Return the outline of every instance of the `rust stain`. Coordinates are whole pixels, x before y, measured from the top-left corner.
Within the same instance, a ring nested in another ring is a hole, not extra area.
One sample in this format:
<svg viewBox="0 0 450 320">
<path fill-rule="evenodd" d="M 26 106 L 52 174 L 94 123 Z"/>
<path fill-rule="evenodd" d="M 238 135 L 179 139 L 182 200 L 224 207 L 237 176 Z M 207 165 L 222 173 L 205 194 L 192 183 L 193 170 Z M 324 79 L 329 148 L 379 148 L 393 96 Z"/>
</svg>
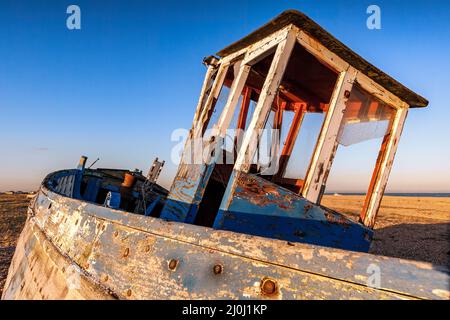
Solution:
<svg viewBox="0 0 450 320">
<path fill-rule="evenodd" d="M 261 289 L 261 294 L 268 296 L 272 296 L 277 295 L 279 290 L 277 282 L 274 280 L 269 278 L 265 278 L 261 280 L 260 290 Z"/>
<path fill-rule="evenodd" d="M 13 259 L 3 298 L 40 298 L 60 299 L 64 298 L 81 299 L 132 297 L 136 299 L 166 298 L 189 299 L 221 298 L 238 299 L 245 298 L 258 299 L 342 299 L 359 298 L 374 299 L 413 298 L 404 287 L 381 290 L 365 287 L 365 263 L 379 259 L 367 254 L 358 254 L 301 244 L 289 245 L 285 242 L 271 240 L 223 231 L 217 231 L 175 223 L 170 224 L 156 219 L 129 215 L 125 216 L 120 212 L 108 211 L 108 220 L 92 206 L 86 206 L 75 212 L 68 206 L 47 216 L 43 208 L 34 210 L 35 217 L 28 221 L 17 245 L 17 250 Z M 420 297 L 448 299 L 449 292 L 436 281 L 432 288 L 427 288 L 423 273 L 435 279 L 441 279 L 439 273 L 430 269 L 430 265 L 387 258 L 383 263 L 398 261 L 419 280 L 411 284 L 412 291 Z M 83 276 L 81 290 L 67 290 L 68 267 L 82 261 L 83 252 L 87 258 L 86 264 L 79 264 L 76 270 Z M 218 281 L 219 287 L 206 280 L 208 275 L 224 274 L 226 281 Z M 125 261 L 112 258 L 112 253 L 124 254 L 129 258 Z M 187 266 L 172 274 L 166 270 L 176 270 L 180 260 Z M 106 230 L 97 227 L 99 221 L 108 221 Z M 130 249 L 151 254 L 130 254 Z M 77 226 L 72 225 L 76 218 L 83 222 Z M 270 187 L 261 192 L 269 193 L 276 192 Z M 124 239 L 113 239 L 119 235 L 119 229 Z M 78 201 L 70 199 L 63 199 L 69 203 Z M 64 222 L 70 211 L 71 217 Z M 398 279 L 391 279 L 395 285 Z"/>
<path fill-rule="evenodd" d="M 324 215 L 328 222 L 335 223 L 348 227 L 350 226 L 350 222 L 341 215 L 336 213 L 329 212 L 325 210 Z"/>
<path fill-rule="evenodd" d="M 279 187 L 269 184 L 265 184 L 262 182 L 257 181 L 250 176 L 239 175 L 238 180 L 235 196 L 245 199 L 250 203 L 261 207 L 266 206 L 273 204 L 284 210 L 290 210 L 296 208 L 293 204 L 294 198 L 290 194 L 282 195 L 280 191 Z"/>
</svg>

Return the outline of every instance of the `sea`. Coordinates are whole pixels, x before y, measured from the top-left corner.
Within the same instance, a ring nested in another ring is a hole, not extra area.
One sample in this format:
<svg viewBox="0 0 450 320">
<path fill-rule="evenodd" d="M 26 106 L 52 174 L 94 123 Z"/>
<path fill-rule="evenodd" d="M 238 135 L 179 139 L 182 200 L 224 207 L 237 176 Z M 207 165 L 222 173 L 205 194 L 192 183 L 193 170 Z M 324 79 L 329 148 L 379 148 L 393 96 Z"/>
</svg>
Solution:
<svg viewBox="0 0 450 320">
<path fill-rule="evenodd" d="M 450 193 L 386 193 L 383 195 L 388 196 L 392 196 L 411 197 L 450 197 Z M 358 193 L 338 192 L 330 192 L 325 194 L 330 195 L 365 195 L 365 193 Z"/>
</svg>

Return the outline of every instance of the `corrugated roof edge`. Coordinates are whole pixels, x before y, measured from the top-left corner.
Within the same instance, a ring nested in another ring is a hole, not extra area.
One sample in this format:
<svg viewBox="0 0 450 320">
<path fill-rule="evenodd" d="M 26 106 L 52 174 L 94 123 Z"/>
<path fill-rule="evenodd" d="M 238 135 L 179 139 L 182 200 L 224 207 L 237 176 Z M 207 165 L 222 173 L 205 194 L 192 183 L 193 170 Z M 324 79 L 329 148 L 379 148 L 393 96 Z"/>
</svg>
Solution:
<svg viewBox="0 0 450 320">
<path fill-rule="evenodd" d="M 265 25 L 238 41 L 226 47 L 216 54 L 220 57 L 224 57 L 248 46 L 284 27 L 290 24 L 295 25 L 309 34 L 329 49 L 355 68 L 362 72 L 374 81 L 388 90 L 404 101 L 412 108 L 426 107 L 428 104 L 428 100 L 417 94 L 364 59 L 334 37 L 315 22 L 302 13 L 296 10 L 286 10 Z"/>
</svg>

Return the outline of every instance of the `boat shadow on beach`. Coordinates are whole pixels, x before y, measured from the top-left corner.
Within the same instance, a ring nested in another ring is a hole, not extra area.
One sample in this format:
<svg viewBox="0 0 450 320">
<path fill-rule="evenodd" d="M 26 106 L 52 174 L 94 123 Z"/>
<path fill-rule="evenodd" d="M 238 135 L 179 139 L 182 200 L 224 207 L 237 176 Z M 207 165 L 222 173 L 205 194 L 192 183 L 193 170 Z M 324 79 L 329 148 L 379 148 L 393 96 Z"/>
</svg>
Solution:
<svg viewBox="0 0 450 320">
<path fill-rule="evenodd" d="M 374 238 L 370 249 L 370 253 L 380 255 L 418 261 L 428 262 L 440 266 L 450 267 L 450 223 L 438 223 L 436 224 L 400 224 L 386 227 L 375 230 Z"/>
</svg>

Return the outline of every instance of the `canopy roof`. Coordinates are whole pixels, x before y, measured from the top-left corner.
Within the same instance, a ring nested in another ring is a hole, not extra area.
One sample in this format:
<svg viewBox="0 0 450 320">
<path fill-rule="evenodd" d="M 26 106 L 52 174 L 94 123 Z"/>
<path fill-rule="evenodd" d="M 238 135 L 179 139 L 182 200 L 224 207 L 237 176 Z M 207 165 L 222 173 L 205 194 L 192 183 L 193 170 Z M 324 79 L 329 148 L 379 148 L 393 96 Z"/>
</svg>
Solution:
<svg viewBox="0 0 450 320">
<path fill-rule="evenodd" d="M 397 96 L 408 104 L 411 108 L 426 107 L 429 101 L 417 94 L 400 83 L 371 64 L 342 43 L 304 14 L 294 9 L 285 11 L 263 26 L 240 40 L 228 46 L 217 53 L 218 56 L 224 57 L 240 50 L 272 34 L 288 25 L 293 24 L 313 37 L 323 45 L 348 63 L 366 75 L 374 81 Z"/>
</svg>

